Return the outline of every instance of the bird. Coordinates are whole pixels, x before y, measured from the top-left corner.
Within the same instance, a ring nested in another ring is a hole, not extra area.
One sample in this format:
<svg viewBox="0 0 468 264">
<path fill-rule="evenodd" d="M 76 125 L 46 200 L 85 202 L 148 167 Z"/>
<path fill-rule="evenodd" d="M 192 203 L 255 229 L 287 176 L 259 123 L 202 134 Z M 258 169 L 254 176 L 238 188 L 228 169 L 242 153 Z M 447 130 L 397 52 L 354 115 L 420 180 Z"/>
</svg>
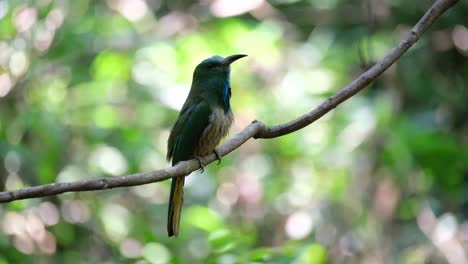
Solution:
<svg viewBox="0 0 468 264">
<path fill-rule="evenodd" d="M 171 130 L 168 140 L 167 161 L 174 165 L 181 161 L 195 159 L 199 162 L 201 172 L 203 172 L 205 166 L 200 157 L 207 155 L 214 152 L 219 164 L 221 160 L 219 153 L 214 149 L 223 137 L 227 135 L 234 119 L 230 103 L 231 94 L 230 75 L 230 65 L 235 61 L 248 55 L 242 54 L 236 54 L 224 58 L 218 55 L 213 56 L 204 60 L 196 66 L 193 75 L 191 87 L 188 95 L 176 121 Z M 174 236 L 178 236 L 181 213 L 183 201 L 183 189 L 185 180 L 185 176 L 172 178 L 168 209 L 167 230 L 169 237 Z"/>
</svg>

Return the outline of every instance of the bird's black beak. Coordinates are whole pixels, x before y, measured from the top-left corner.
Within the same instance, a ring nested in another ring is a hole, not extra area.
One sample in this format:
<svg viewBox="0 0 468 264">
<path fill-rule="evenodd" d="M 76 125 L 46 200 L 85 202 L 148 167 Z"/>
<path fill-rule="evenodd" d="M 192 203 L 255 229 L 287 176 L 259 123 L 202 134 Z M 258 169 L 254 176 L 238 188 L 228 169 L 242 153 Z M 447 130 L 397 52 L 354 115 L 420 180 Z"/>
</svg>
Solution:
<svg viewBox="0 0 468 264">
<path fill-rule="evenodd" d="M 224 59 L 222 62 L 223 67 L 224 66 L 227 66 L 231 64 L 233 62 L 239 59 L 248 56 L 244 54 L 235 54 L 237 55 L 232 55 L 225 58 Z"/>
</svg>

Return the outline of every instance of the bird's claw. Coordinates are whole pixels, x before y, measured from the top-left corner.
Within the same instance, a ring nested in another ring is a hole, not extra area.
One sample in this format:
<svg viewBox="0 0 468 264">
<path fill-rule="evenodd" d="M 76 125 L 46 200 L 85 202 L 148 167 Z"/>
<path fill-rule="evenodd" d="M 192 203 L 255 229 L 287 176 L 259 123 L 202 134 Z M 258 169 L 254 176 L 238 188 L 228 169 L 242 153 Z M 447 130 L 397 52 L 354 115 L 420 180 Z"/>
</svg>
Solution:
<svg viewBox="0 0 468 264">
<path fill-rule="evenodd" d="M 217 165 L 221 164 L 221 156 L 217 150 L 215 148 L 214 151 L 213 151 L 216 157 L 216 161 L 217 159 L 218 161 Z"/>
<path fill-rule="evenodd" d="M 198 161 L 200 168 L 200 173 L 203 173 L 204 171 L 205 165 L 202 159 L 200 158 L 202 157 L 195 156 L 194 158 Z"/>
</svg>

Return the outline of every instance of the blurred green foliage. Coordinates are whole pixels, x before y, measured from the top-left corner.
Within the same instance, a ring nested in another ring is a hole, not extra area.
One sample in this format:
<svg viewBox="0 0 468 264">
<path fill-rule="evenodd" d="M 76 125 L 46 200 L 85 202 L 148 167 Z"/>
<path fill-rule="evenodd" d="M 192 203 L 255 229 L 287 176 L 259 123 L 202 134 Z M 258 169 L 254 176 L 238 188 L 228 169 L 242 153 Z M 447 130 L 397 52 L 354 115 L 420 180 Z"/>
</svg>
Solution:
<svg viewBox="0 0 468 264">
<path fill-rule="evenodd" d="M 220 166 L 210 165 L 204 174 L 194 173 L 187 178 L 180 236 L 173 240 L 166 237 L 166 216 L 169 182 L 97 192 L 63 194 L 58 196 L 11 202 L 0 207 L 0 263 L 389 263 L 464 263 L 468 258 L 468 64 L 467 2 L 461 1 L 455 8 L 444 14 L 413 48 L 364 92 L 354 97 L 311 126 L 290 135 L 270 140 L 251 140 L 225 158 Z M 249 58 L 232 66 L 232 102 L 236 120 L 231 136 L 256 119 L 271 125 L 288 121 L 315 107 L 387 53 L 430 6 L 429 1 L 321 1 L 311 0 L 199 1 L 123 0 L 91 1 L 47 0 L 21 1 L 0 1 L 0 189 L 9 190 L 41 184 L 150 171 L 166 167 L 165 154 L 168 134 L 188 91 L 193 69 L 202 59 L 214 55 L 249 54 Z"/>
</svg>

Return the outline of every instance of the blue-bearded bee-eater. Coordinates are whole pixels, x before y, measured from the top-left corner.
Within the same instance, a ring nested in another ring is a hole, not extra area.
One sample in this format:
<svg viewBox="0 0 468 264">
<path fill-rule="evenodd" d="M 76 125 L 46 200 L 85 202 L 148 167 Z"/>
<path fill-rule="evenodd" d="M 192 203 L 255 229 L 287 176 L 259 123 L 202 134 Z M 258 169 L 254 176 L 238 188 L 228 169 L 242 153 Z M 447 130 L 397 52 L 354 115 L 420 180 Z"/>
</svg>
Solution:
<svg viewBox="0 0 468 264">
<path fill-rule="evenodd" d="M 198 160 L 202 171 L 204 166 L 200 158 L 214 152 L 220 161 L 220 156 L 215 150 L 222 137 L 227 135 L 233 122 L 233 116 L 230 104 L 231 93 L 230 80 L 230 64 L 235 61 L 248 55 L 239 54 L 226 57 L 214 56 L 204 60 L 196 66 L 193 76 L 191 88 L 187 98 L 171 131 L 168 141 L 167 161 L 172 160 L 172 166 L 180 161 L 189 160 L 194 158 Z M 167 231 L 169 236 L 177 236 L 178 234 L 181 212 L 183 201 L 183 189 L 185 178 L 185 177 L 177 177 L 172 179 L 168 213 Z"/>
</svg>

